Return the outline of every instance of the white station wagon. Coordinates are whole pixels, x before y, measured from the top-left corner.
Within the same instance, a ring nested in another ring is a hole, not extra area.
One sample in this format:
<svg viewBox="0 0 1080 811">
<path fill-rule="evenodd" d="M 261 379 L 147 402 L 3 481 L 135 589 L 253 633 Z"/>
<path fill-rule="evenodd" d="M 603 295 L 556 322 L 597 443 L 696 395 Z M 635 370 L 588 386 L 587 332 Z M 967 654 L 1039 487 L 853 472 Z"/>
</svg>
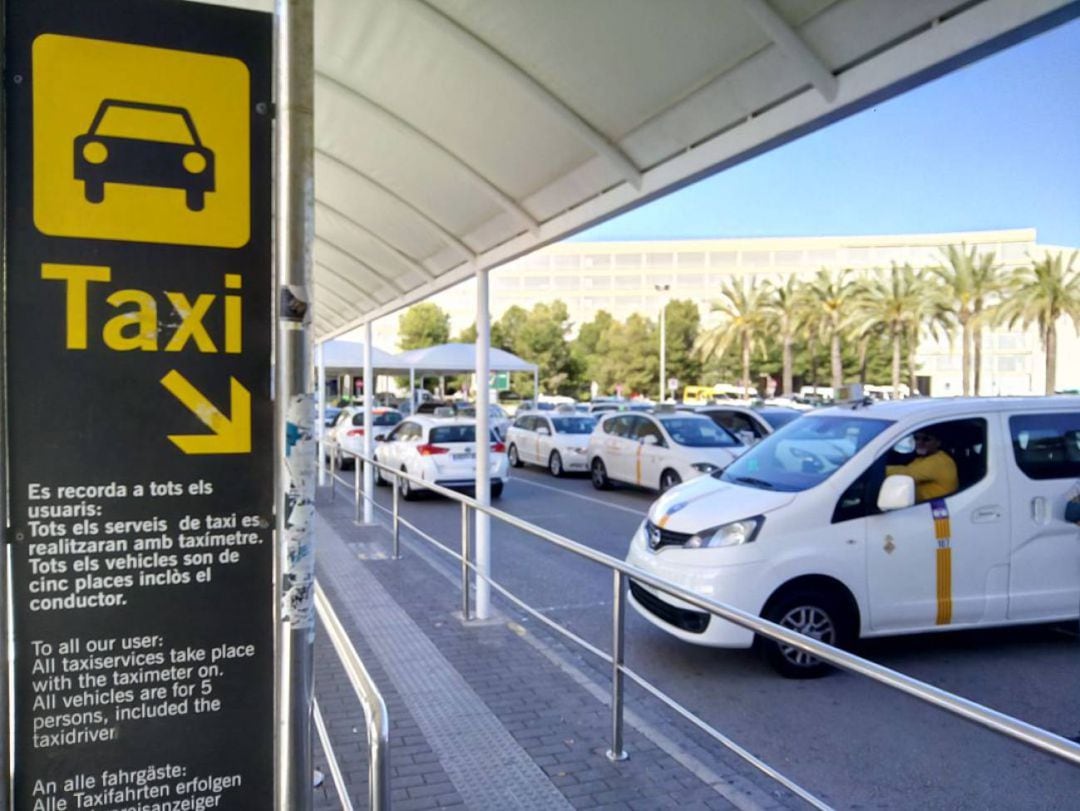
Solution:
<svg viewBox="0 0 1080 811">
<path fill-rule="evenodd" d="M 596 425 L 596 417 L 575 413 L 573 406 L 567 409 L 561 408 L 555 411 L 532 411 L 518 414 L 508 431 L 506 438 L 509 462 L 514 468 L 529 463 L 547 467 L 551 474 L 558 477 L 567 472 L 585 472 L 589 471 L 587 453 L 589 437 Z"/>
<path fill-rule="evenodd" d="M 721 470 L 747 449 L 733 434 L 704 416 L 670 409 L 658 408 L 654 414 L 619 412 L 603 416 L 590 438 L 588 452 L 592 483 L 598 489 L 607 489 L 613 480 L 663 492 L 685 480 Z"/>
<path fill-rule="evenodd" d="M 661 579 L 842 648 L 859 637 L 1070 620 L 1080 615 L 1080 530 L 1073 513 L 1080 494 L 1080 397 L 922 399 L 835 407 L 809 413 L 761 441 L 721 473 L 676 487 L 657 500 L 632 540 L 626 561 Z M 720 647 L 751 647 L 755 634 L 640 583 L 631 582 L 630 603 L 644 618 L 685 641 Z M 955 465 L 954 491 L 918 502 L 915 478 L 890 467 L 911 462 L 916 441 L 935 436 Z M 828 670 L 821 661 L 793 647 L 757 640 L 768 661 L 786 677 L 813 677 Z"/>
<path fill-rule="evenodd" d="M 474 420 L 456 417 L 417 415 L 402 421 L 386 436 L 378 440 L 375 450 L 376 462 L 450 489 L 470 490 L 476 487 L 476 454 L 484 449 L 476 440 L 476 424 Z M 504 445 L 492 429 L 488 445 L 490 460 L 489 476 L 491 498 L 499 498 L 509 474 Z M 404 499 L 413 500 L 419 494 L 417 485 L 402 477 L 399 490 Z M 377 484 L 387 484 L 389 479 L 376 467 L 375 476 Z"/>
</svg>

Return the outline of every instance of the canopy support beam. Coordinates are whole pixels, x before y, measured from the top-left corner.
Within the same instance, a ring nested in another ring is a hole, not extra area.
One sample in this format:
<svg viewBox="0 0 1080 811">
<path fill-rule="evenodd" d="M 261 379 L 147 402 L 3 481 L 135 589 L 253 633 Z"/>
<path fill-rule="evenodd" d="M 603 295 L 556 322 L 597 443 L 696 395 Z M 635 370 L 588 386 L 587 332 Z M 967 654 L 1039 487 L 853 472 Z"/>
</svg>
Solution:
<svg viewBox="0 0 1080 811">
<path fill-rule="evenodd" d="M 489 270 L 479 268 L 476 275 L 477 289 L 476 390 L 476 442 L 477 456 L 475 488 L 475 500 L 482 506 L 490 506 L 490 485 L 491 451 L 489 406 L 490 394 L 489 369 L 490 329 L 489 294 Z M 488 580 L 491 568 L 490 535 L 490 517 L 485 511 L 475 511 L 475 564 L 476 568 L 475 597 L 476 620 L 487 620 L 490 616 L 490 586 Z"/>
<path fill-rule="evenodd" d="M 364 322 L 363 377 L 364 411 L 364 440 L 363 444 L 365 461 L 363 463 L 363 523 L 371 525 L 373 521 L 374 469 L 370 461 L 373 457 L 373 415 L 374 401 L 372 333 L 372 321 Z M 358 460 L 353 464 L 359 464 Z"/>
<path fill-rule="evenodd" d="M 830 102 L 836 99 L 838 92 L 838 80 L 818 55 L 814 53 L 798 33 L 775 10 L 766 0 L 743 0 L 744 8 L 771 40 L 809 76 L 810 81 L 825 99 Z"/>
</svg>

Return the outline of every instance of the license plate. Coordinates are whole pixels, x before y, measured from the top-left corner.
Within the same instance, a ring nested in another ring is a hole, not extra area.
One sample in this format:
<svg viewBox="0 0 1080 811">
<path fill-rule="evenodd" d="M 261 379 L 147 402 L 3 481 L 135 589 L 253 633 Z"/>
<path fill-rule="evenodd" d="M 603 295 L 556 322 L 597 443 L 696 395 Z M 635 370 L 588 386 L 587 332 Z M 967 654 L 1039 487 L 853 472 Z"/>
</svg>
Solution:
<svg viewBox="0 0 1080 811">
<path fill-rule="evenodd" d="M 454 453 L 450 456 L 454 461 L 458 461 L 475 460 L 475 452 L 463 452 L 461 453 Z"/>
</svg>

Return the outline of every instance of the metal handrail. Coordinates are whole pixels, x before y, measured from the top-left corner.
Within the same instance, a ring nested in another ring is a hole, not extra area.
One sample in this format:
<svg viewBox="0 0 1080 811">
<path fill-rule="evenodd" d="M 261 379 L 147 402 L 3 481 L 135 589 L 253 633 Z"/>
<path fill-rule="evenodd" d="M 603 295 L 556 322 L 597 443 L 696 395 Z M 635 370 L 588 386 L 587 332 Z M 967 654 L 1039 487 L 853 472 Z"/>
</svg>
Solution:
<svg viewBox="0 0 1080 811">
<path fill-rule="evenodd" d="M 326 629 L 327 635 L 334 647 L 364 711 L 368 743 L 369 808 L 378 811 L 386 811 L 390 806 L 389 781 L 389 718 L 385 703 L 375 684 L 352 645 L 345 630 L 320 586 L 315 583 L 315 604 L 316 610 Z"/>
<path fill-rule="evenodd" d="M 716 616 L 774 640 L 800 649 L 835 666 L 866 677 L 998 733 L 1076 765 L 1080 765 L 1080 745 L 1050 732 L 850 653 L 805 636 L 731 606 L 696 594 L 613 557 L 490 506 L 482 505 L 473 498 L 410 475 L 358 454 L 343 451 L 356 459 L 385 472 L 392 480 L 394 487 L 394 536 L 396 558 L 399 517 L 397 507 L 398 479 L 404 478 L 422 488 L 459 502 L 572 553 L 613 570 L 622 588 L 629 577 Z M 614 700 L 617 691 L 613 690 L 613 756 L 621 752 L 620 741 L 614 740 L 621 727 L 622 703 Z M 613 665 L 613 676 L 618 677 L 624 672 L 644 687 L 647 682 L 610 656 L 604 655 L 604 659 Z M 614 622 L 613 649 L 620 650 L 623 630 L 620 622 Z M 679 705 L 667 696 L 665 702 L 678 711 Z M 613 613 L 621 611 L 621 600 L 616 599 Z M 652 687 L 649 691 L 660 697 L 659 689 Z M 363 494 L 364 498 L 374 501 L 373 495 Z M 475 573 L 489 582 L 493 582 L 481 573 Z M 681 713 L 689 718 L 689 712 L 683 709 Z"/>
<path fill-rule="evenodd" d="M 317 700 L 312 702 L 312 712 L 314 725 L 324 753 L 327 759 L 329 768 L 340 803 L 342 811 L 353 811 L 353 806 L 348 794 L 348 790 L 320 710 Z"/>
</svg>

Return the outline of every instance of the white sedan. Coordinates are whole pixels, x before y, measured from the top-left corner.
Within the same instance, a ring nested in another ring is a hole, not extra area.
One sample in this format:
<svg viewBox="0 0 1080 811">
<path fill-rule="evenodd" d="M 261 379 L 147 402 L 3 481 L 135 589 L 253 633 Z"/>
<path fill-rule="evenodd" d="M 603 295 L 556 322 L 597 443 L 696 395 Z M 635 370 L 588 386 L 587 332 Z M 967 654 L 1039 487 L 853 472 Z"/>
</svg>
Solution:
<svg viewBox="0 0 1080 811">
<path fill-rule="evenodd" d="M 403 420 L 385 437 L 378 441 L 374 456 L 377 462 L 415 477 L 450 489 L 473 490 L 476 483 L 476 460 L 478 449 L 475 420 L 453 417 L 418 415 Z M 503 443 L 492 430 L 488 446 L 490 465 L 489 472 L 491 498 L 498 498 L 509 475 L 509 467 Z M 418 485 L 402 477 L 400 484 L 402 498 L 412 501 L 418 494 Z M 375 468 L 376 483 L 386 484 L 389 480 L 380 468 Z"/>
<path fill-rule="evenodd" d="M 589 437 L 596 425 L 596 419 L 592 416 L 575 413 L 572 408 L 565 411 L 533 411 L 519 414 L 507 433 L 508 458 L 511 466 L 520 467 L 526 462 L 546 467 L 556 478 L 566 472 L 585 472 L 589 470 L 587 452 Z"/>
<path fill-rule="evenodd" d="M 598 489 L 607 489 L 614 480 L 663 492 L 683 481 L 723 469 L 746 450 L 746 446 L 730 432 L 703 415 L 660 409 L 654 414 L 632 413 L 617 413 L 605 416 L 591 436 L 588 447 L 588 456 L 593 485 Z"/>
<path fill-rule="evenodd" d="M 353 458 L 351 454 L 362 455 L 364 450 L 364 411 L 362 407 L 350 406 L 341 410 L 333 424 L 326 432 L 324 440 L 328 455 L 333 455 L 339 447 L 343 453 L 340 461 L 343 467 L 352 465 Z M 373 424 L 372 437 L 375 442 L 387 434 L 403 419 L 403 415 L 396 409 L 378 407 L 373 409 Z"/>
</svg>

